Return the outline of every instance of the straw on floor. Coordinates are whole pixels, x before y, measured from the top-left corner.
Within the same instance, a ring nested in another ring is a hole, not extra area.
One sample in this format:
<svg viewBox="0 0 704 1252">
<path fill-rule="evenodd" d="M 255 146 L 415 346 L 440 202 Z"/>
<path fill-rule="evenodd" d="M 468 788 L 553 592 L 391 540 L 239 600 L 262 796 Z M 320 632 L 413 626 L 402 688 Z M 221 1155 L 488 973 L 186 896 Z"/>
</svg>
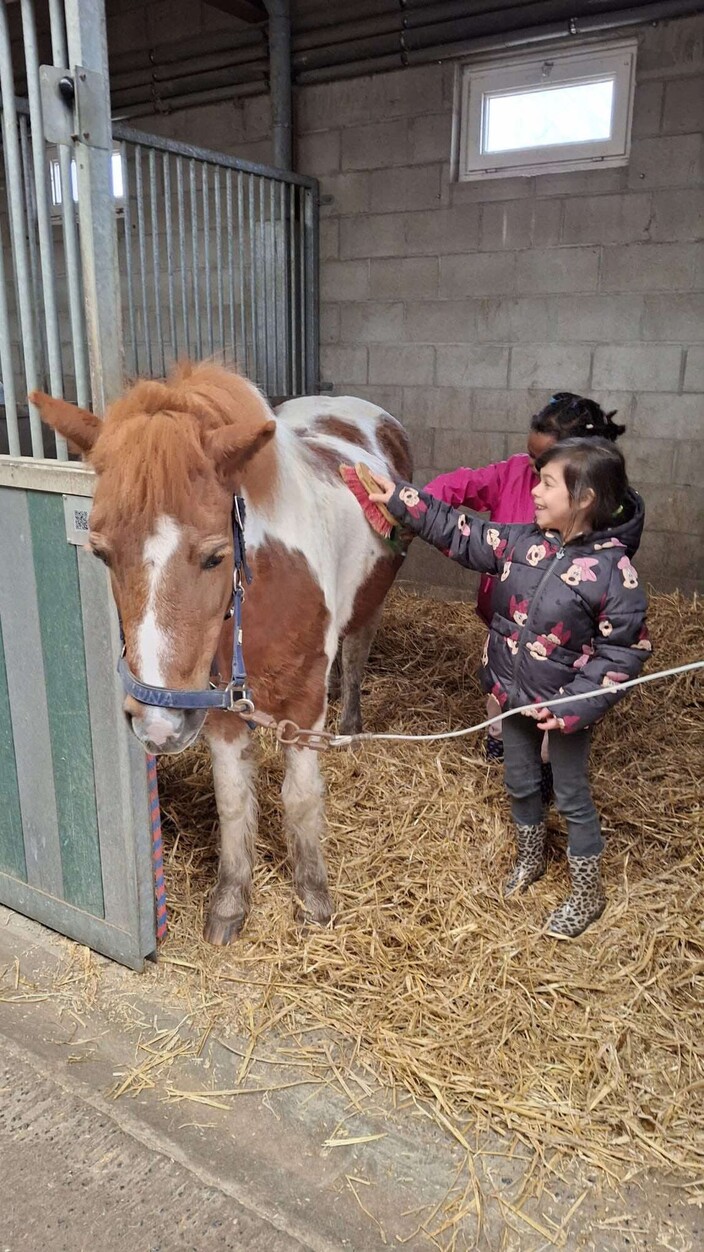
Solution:
<svg viewBox="0 0 704 1252">
<path fill-rule="evenodd" d="M 222 951 L 201 942 L 204 905 L 215 878 L 217 818 L 206 749 L 159 763 L 171 932 L 161 952 L 180 988 L 204 1005 L 212 1023 L 249 1031 L 259 1041 L 271 1030 L 291 1035 L 290 1056 L 311 1059 L 302 1032 L 317 1026 L 333 1034 L 347 1059 L 370 1068 L 385 1082 L 427 1099 L 460 1137 L 481 1126 L 517 1137 L 543 1158 L 568 1152 L 618 1178 L 656 1163 L 672 1173 L 696 1198 L 702 1194 L 704 1167 L 704 829 L 702 799 L 704 768 L 704 691 L 699 674 L 639 688 L 595 731 L 593 785 L 607 835 L 605 874 L 609 903 L 603 918 L 579 940 L 562 944 L 541 934 L 542 920 L 568 890 L 564 843 L 554 816 L 549 873 L 524 896 L 504 903 L 500 890 L 512 851 L 500 768 L 485 761 L 479 739 L 436 745 L 373 745 L 323 758 L 329 793 L 325 849 L 337 910 L 334 928 L 300 934 L 293 923 L 291 887 L 282 838 L 280 806 L 281 755 L 263 736 L 259 856 L 252 916 L 236 947 Z M 390 599 L 364 684 L 365 728 L 424 732 L 467 725 L 481 717 L 484 702 L 474 675 L 484 632 L 470 605 L 430 602 L 396 591 Z M 702 601 L 676 595 L 653 595 L 650 621 L 659 668 L 704 656 Z"/>
</svg>

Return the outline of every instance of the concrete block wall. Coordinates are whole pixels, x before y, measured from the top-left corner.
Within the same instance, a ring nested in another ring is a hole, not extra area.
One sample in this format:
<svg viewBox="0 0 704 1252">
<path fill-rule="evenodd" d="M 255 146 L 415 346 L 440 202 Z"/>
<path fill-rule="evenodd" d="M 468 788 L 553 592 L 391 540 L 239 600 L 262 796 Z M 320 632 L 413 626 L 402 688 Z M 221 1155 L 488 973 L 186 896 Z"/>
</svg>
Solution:
<svg viewBox="0 0 704 1252">
<path fill-rule="evenodd" d="M 322 384 L 379 402 L 404 421 L 413 438 L 419 483 L 459 464 L 482 464 L 522 450 L 530 415 L 557 389 L 581 390 L 618 411 L 629 430 L 622 443 L 633 480 L 646 497 L 648 522 L 638 564 L 657 587 L 692 590 L 704 581 L 704 243 L 704 16 L 635 28 L 640 43 L 630 163 L 621 168 L 465 183 L 451 182 L 449 165 L 454 67 L 447 63 L 295 89 L 296 168 L 319 177 L 323 201 L 321 212 Z M 257 160 L 271 161 L 269 99 L 264 95 L 145 120 L 145 128 Z M 406 576 L 442 593 L 465 593 L 468 575 L 422 545 L 414 545 Z"/>
<path fill-rule="evenodd" d="M 322 380 L 339 393 L 352 391 L 384 404 L 405 422 L 412 434 L 420 483 L 459 464 L 479 465 L 523 449 L 529 417 L 556 390 L 583 391 L 619 413 L 629 430 L 622 443 L 633 481 L 646 497 L 648 522 L 639 560 L 642 571 L 660 588 L 694 589 L 704 578 L 704 214 L 702 112 L 704 101 L 704 17 L 641 29 L 632 149 L 627 168 L 453 184 L 449 169 L 454 67 L 432 66 L 304 89 L 297 94 L 298 168 L 320 177 L 322 192 Z M 464 586 L 466 575 L 418 544 L 408 562 L 407 577 L 448 590 Z"/>
</svg>

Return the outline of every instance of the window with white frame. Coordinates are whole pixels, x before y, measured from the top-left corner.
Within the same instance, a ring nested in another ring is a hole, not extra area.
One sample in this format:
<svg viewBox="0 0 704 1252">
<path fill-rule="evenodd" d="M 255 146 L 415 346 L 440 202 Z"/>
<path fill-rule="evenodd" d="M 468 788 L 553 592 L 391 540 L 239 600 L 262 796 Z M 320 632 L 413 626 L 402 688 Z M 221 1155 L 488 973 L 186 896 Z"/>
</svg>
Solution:
<svg viewBox="0 0 704 1252">
<path fill-rule="evenodd" d="M 459 105 L 458 150 L 455 155 L 457 178 L 464 180 L 524 175 L 627 164 L 629 152 L 637 41 L 629 40 L 547 52 L 459 66 Z"/>
</svg>

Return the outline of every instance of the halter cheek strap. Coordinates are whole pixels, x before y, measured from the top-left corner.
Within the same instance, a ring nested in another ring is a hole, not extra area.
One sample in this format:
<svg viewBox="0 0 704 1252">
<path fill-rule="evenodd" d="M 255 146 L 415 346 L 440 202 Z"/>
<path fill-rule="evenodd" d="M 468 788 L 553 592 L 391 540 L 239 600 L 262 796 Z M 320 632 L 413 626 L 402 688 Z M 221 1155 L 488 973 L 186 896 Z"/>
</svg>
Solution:
<svg viewBox="0 0 704 1252">
<path fill-rule="evenodd" d="M 221 709 L 244 713 L 252 711 L 254 707 L 247 684 L 247 677 L 242 648 L 242 610 L 246 586 L 252 582 L 252 575 L 247 563 L 244 534 L 245 510 L 244 500 L 236 495 L 233 500 L 232 519 L 234 557 L 233 586 L 231 605 L 226 616 L 233 618 L 233 647 L 230 682 L 224 687 L 211 686 L 209 690 L 182 690 L 157 687 L 141 682 L 132 672 L 127 664 L 121 623 L 120 632 L 123 646 L 117 669 L 125 691 L 140 703 L 150 706 L 177 709 Z"/>
</svg>

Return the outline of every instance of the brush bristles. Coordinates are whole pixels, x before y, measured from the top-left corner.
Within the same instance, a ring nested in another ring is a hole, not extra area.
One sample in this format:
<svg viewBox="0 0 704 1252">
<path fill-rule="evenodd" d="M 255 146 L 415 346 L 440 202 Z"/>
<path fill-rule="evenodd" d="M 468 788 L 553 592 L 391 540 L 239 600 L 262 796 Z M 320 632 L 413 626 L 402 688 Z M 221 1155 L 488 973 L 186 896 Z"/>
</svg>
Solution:
<svg viewBox="0 0 704 1252">
<path fill-rule="evenodd" d="M 366 489 L 361 480 L 355 467 L 350 465 L 340 465 L 339 470 L 341 477 L 360 505 L 367 521 L 374 531 L 384 539 L 390 538 L 394 529 L 394 524 L 384 514 L 375 503 L 370 500 Z"/>
</svg>

